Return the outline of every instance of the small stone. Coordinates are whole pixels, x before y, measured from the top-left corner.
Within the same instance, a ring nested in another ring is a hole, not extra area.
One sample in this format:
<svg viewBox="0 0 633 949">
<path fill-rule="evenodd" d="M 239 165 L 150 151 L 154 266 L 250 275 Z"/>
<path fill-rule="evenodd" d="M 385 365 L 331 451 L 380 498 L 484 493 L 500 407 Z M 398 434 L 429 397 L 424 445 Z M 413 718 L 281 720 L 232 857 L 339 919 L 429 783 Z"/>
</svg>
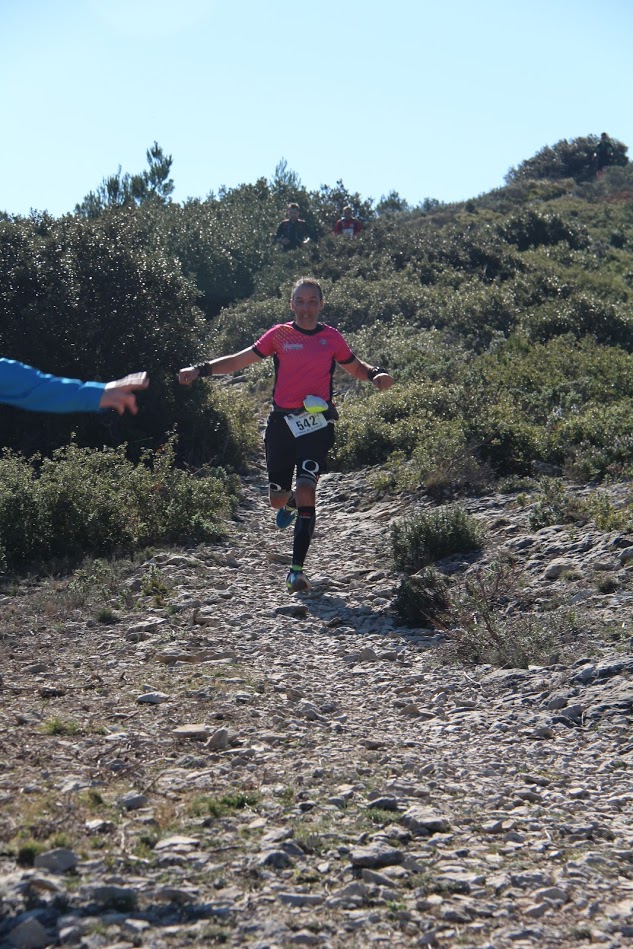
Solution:
<svg viewBox="0 0 633 949">
<path fill-rule="evenodd" d="M 398 811 L 398 803 L 396 798 L 391 796 L 383 796 L 371 800 L 367 806 L 370 809 L 380 809 L 390 811 Z"/>
<path fill-rule="evenodd" d="M 324 902 L 324 898 L 321 894 L 316 894 L 292 892 L 281 892 L 276 895 L 279 901 L 289 906 L 303 907 L 310 906 L 319 906 Z"/>
<path fill-rule="evenodd" d="M 425 836 L 437 833 L 446 833 L 451 828 L 445 817 L 427 808 L 414 805 L 405 812 L 401 818 L 401 823 L 416 836 Z"/>
<path fill-rule="evenodd" d="M 567 890 L 558 886 L 553 886 L 537 890 L 533 895 L 537 902 L 548 901 L 555 904 L 561 904 L 567 902 L 569 898 Z"/>
<path fill-rule="evenodd" d="M 65 848 L 59 848 L 36 855 L 34 859 L 34 867 L 43 868 L 55 873 L 65 873 L 75 868 L 78 862 L 77 856 L 70 850 Z"/>
<path fill-rule="evenodd" d="M 551 580 L 559 579 L 564 572 L 569 570 L 572 566 L 572 563 L 568 560 L 561 558 L 559 558 L 554 560 L 548 565 L 543 574 L 544 579 Z"/>
<path fill-rule="evenodd" d="M 219 728 L 209 737 L 206 743 L 206 747 L 212 750 L 227 750 L 229 743 L 229 730 L 225 728 Z"/>
<path fill-rule="evenodd" d="M 200 841 L 195 838 L 179 835 L 174 835 L 162 839 L 155 844 L 154 850 L 159 852 L 166 850 L 183 850 L 187 851 L 200 847 Z"/>
<path fill-rule="evenodd" d="M 85 824 L 86 830 L 90 833 L 109 833 L 113 831 L 116 825 L 111 821 L 100 819 L 87 820 Z"/>
<path fill-rule="evenodd" d="M 362 868 L 377 869 L 402 863 L 404 856 L 403 852 L 384 843 L 378 842 L 368 847 L 362 847 L 353 849 L 350 853 L 350 860 L 353 866 Z"/>
<path fill-rule="evenodd" d="M 123 912 L 131 912 L 137 907 L 137 894 L 135 890 L 124 886 L 110 885 L 97 885 L 92 891 L 92 897 L 98 903 L 106 907 Z"/>
<path fill-rule="evenodd" d="M 374 662 L 378 660 L 377 654 L 373 649 L 369 647 L 365 647 L 360 653 L 358 657 L 358 662 Z"/>
<path fill-rule="evenodd" d="M 138 696 L 136 700 L 138 704 L 150 704 L 157 705 L 169 701 L 170 696 L 165 693 L 159 692 L 146 692 Z"/>
<path fill-rule="evenodd" d="M 118 804 L 122 808 L 129 811 L 139 809 L 148 805 L 148 798 L 143 794 L 131 791 L 119 798 Z"/>
<path fill-rule="evenodd" d="M 156 899 L 162 900 L 180 905 L 185 905 L 193 902 L 199 897 L 197 891 L 191 891 L 169 885 L 167 886 L 159 887 L 155 892 Z"/>
<path fill-rule="evenodd" d="M 293 861 L 289 855 L 284 850 L 271 850 L 262 854 L 258 861 L 259 866 L 270 867 L 276 869 L 284 869 L 292 866 Z"/>
<path fill-rule="evenodd" d="M 8 935 L 8 945 L 17 949 L 42 949 L 55 943 L 55 938 L 50 936 L 42 924 L 36 918 L 32 917 L 25 920 L 12 929 Z"/>
<path fill-rule="evenodd" d="M 551 907 L 550 903 L 545 902 L 533 904 L 523 909 L 526 916 L 533 918 L 541 918 Z"/>
<path fill-rule="evenodd" d="M 173 730 L 173 734 L 178 737 L 194 740 L 204 740 L 209 738 L 211 733 L 211 729 L 208 725 L 202 724 L 188 724 L 179 726 Z"/>
</svg>

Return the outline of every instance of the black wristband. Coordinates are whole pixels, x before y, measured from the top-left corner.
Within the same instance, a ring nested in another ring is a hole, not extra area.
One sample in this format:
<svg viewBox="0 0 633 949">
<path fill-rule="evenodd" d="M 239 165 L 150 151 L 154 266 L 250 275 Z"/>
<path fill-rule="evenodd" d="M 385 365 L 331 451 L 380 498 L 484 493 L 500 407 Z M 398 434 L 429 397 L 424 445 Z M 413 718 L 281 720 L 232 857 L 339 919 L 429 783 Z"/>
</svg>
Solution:
<svg viewBox="0 0 633 949">
<path fill-rule="evenodd" d="M 207 362 L 194 366 L 198 371 L 200 377 L 206 377 L 212 375 L 212 370 L 209 364 Z"/>
<path fill-rule="evenodd" d="M 377 375 L 382 374 L 387 372 L 387 370 L 383 368 L 379 367 L 373 367 L 368 370 L 367 376 L 368 380 L 372 382 Z"/>
</svg>

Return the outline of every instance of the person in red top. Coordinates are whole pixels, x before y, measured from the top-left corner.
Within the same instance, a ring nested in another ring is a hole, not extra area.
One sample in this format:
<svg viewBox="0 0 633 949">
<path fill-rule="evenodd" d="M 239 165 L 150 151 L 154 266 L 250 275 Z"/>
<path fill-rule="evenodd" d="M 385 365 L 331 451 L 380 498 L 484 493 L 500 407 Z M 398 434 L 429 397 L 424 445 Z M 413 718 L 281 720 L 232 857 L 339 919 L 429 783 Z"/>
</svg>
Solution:
<svg viewBox="0 0 633 949">
<path fill-rule="evenodd" d="M 343 217 L 337 221 L 333 229 L 334 235 L 343 235 L 349 237 L 357 236 L 362 230 L 362 224 L 360 220 L 353 217 L 353 212 L 351 206 L 347 206 L 343 208 Z"/>
<path fill-rule="evenodd" d="M 270 505 L 277 511 L 276 524 L 283 529 L 294 521 L 292 565 L 285 581 L 289 594 L 310 590 L 310 585 L 303 568 L 315 526 L 316 490 L 319 476 L 327 471 L 327 457 L 334 441 L 334 423 L 339 416 L 332 401 L 334 370 L 338 364 L 356 379 L 370 381 L 380 392 L 388 389 L 395 381 L 387 371 L 358 359 L 337 329 L 318 321 L 325 302 L 320 284 L 314 278 L 302 277 L 294 285 L 290 301 L 293 321 L 273 326 L 250 347 L 239 352 L 179 370 L 179 383 L 189 386 L 200 377 L 237 371 L 268 357 L 273 357 L 275 372 L 272 409 L 267 420 L 265 443 Z M 295 491 L 291 487 L 296 469 Z"/>
</svg>

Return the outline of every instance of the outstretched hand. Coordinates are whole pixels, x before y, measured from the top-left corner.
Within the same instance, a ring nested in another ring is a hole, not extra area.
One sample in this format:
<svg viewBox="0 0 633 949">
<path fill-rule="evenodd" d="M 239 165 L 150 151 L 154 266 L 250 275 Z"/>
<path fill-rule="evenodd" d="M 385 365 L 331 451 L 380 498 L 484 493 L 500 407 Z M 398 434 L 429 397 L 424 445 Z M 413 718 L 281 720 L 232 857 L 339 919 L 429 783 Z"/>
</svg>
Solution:
<svg viewBox="0 0 633 949">
<path fill-rule="evenodd" d="M 193 365 L 180 370 L 178 376 L 178 380 L 181 385 L 189 386 L 199 377 L 200 373 L 199 369 Z"/>
<path fill-rule="evenodd" d="M 131 374 L 121 379 L 107 383 L 103 392 L 100 402 L 101 409 L 113 408 L 120 416 L 127 410 L 133 415 L 137 414 L 138 410 L 134 391 L 146 389 L 149 385 L 149 378 L 147 372 L 140 372 Z"/>
</svg>

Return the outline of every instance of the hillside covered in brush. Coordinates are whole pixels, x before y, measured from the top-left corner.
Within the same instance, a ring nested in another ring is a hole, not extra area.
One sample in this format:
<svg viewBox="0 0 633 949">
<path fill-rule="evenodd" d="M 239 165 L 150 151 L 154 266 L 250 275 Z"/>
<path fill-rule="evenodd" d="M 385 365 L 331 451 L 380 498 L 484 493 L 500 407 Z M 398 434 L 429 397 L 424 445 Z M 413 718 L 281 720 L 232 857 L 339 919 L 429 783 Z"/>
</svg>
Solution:
<svg viewBox="0 0 633 949">
<path fill-rule="evenodd" d="M 343 406 L 333 462 L 341 470 L 381 465 L 385 484 L 455 495 L 479 492 L 485 484 L 528 477 L 552 465 L 577 482 L 629 477 L 633 460 L 633 176 L 624 145 L 615 141 L 614 163 L 597 179 L 592 164 L 596 135 L 548 147 L 508 173 L 504 187 L 462 203 L 442 204 L 431 199 L 411 208 L 394 192 L 377 202 L 348 190 L 342 182 L 309 192 L 282 161 L 273 177 L 179 204 L 171 200 L 170 160 L 156 144 L 141 175 L 114 175 L 61 219 L 42 213 L 0 219 L 0 353 L 57 374 L 107 380 L 144 368 L 152 380 L 137 418 L 48 417 L 0 407 L 0 444 L 18 454 L 3 455 L 0 546 L 11 549 L 5 535 L 17 517 L 33 519 L 33 536 L 44 499 L 34 500 L 31 455 L 57 452 L 57 462 L 101 471 L 126 464 L 161 469 L 157 492 L 169 491 L 176 509 L 187 492 L 181 479 L 209 475 L 214 499 L 237 490 L 230 476 L 244 469 L 257 445 L 257 415 L 263 410 L 272 370 L 267 361 L 250 369 L 240 389 L 215 382 L 185 390 L 175 381 L 178 368 L 249 346 L 270 325 L 288 318 L 288 300 L 294 279 L 307 273 L 321 280 L 326 298 L 324 320 L 342 330 L 359 357 L 387 366 L 398 382 L 387 394 L 374 393 L 340 373 L 337 399 Z M 313 238 L 304 249 L 283 253 L 272 239 L 289 201 L 298 201 Z M 193 512 L 202 503 L 188 496 L 188 513 L 175 517 L 169 538 L 203 537 L 217 529 L 210 512 L 193 526 Z M 347 203 L 365 223 L 361 235 L 351 240 L 333 236 L 332 226 Z M 102 531 L 101 551 L 117 546 L 117 525 Z M 111 463 L 90 461 L 90 448 L 111 450 Z M 171 464 L 156 462 L 168 444 Z M 102 521 L 113 518 L 104 497 Z M 34 555 L 25 549 L 15 561 Z"/>
</svg>

